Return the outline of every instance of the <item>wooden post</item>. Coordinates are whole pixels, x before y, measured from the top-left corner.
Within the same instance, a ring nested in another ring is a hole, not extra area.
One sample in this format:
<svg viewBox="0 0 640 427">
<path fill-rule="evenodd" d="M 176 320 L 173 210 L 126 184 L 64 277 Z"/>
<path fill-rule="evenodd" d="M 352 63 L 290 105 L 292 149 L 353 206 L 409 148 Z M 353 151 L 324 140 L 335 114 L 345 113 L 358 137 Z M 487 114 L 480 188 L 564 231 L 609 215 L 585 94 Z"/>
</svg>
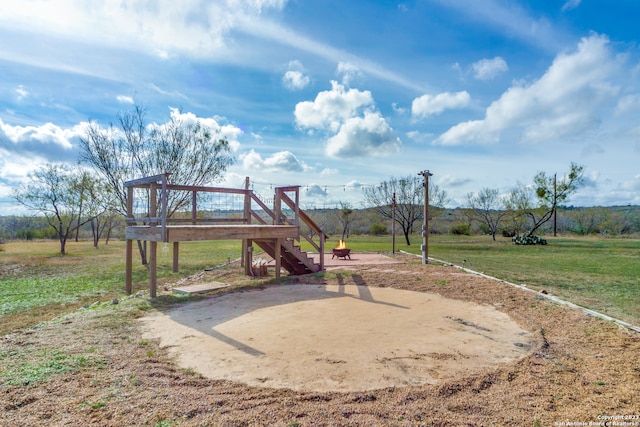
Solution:
<svg viewBox="0 0 640 427">
<path fill-rule="evenodd" d="M 392 201 L 392 254 L 395 254 L 396 230 L 395 228 L 396 218 L 396 194 L 394 191 Z"/>
<path fill-rule="evenodd" d="M 280 189 L 276 189 L 274 197 L 274 225 L 280 225 L 281 223 L 281 191 Z"/>
<path fill-rule="evenodd" d="M 281 239 L 275 239 L 275 277 L 279 279 L 281 272 L 281 252 L 282 244 Z"/>
<path fill-rule="evenodd" d="M 133 241 L 130 239 L 126 239 L 126 273 L 125 286 L 127 294 L 131 295 L 132 291 L 132 274 L 133 252 Z M 128 186 L 127 191 L 127 218 L 133 218 L 133 188 Z"/>
<path fill-rule="evenodd" d="M 150 258 L 149 260 L 150 264 L 150 268 L 149 272 L 150 276 L 150 297 L 155 299 L 157 292 L 156 293 L 157 287 L 157 241 L 150 241 Z"/>
<path fill-rule="evenodd" d="M 126 284 L 125 282 L 126 289 L 126 293 L 131 296 L 132 290 L 132 279 L 133 245 L 133 241 L 127 238 L 126 243 Z"/>
<path fill-rule="evenodd" d="M 320 259 L 320 263 L 321 271 L 324 271 L 324 255 L 325 237 L 324 233 L 321 229 L 320 236 L 320 243 L 319 247 L 320 247 L 319 253 Z"/>
<path fill-rule="evenodd" d="M 179 242 L 173 242 L 173 272 L 176 273 L 179 271 Z"/>
<path fill-rule="evenodd" d="M 156 297 L 157 279 L 157 241 L 151 241 L 150 244 L 149 270 L 150 280 L 149 278 L 150 295 L 151 299 Z M 154 182 L 150 184 L 149 191 L 149 217 L 154 219 L 157 215 L 157 184 Z M 157 224 L 157 220 L 150 219 L 150 228 L 153 229 Z"/>
<path fill-rule="evenodd" d="M 251 196 L 249 192 L 250 184 L 249 177 L 245 177 L 245 188 L 244 211 L 244 217 L 246 222 L 251 224 L 251 212 L 250 214 L 251 206 Z M 249 264 L 249 268 L 251 268 L 251 263 L 248 262 L 249 255 L 248 250 L 249 244 L 247 239 L 243 239 L 242 242 L 241 267 L 245 267 L 245 274 L 247 274 L 246 264 Z"/>
<path fill-rule="evenodd" d="M 192 193 L 192 224 L 195 225 L 197 224 L 197 192 L 194 190 Z"/>
<path fill-rule="evenodd" d="M 246 256 L 244 267 L 245 275 L 252 275 L 252 270 L 251 272 L 252 264 L 252 255 L 253 251 L 252 240 L 245 239 L 247 246 L 246 250 L 246 254 L 242 256 L 245 258 Z"/>
</svg>

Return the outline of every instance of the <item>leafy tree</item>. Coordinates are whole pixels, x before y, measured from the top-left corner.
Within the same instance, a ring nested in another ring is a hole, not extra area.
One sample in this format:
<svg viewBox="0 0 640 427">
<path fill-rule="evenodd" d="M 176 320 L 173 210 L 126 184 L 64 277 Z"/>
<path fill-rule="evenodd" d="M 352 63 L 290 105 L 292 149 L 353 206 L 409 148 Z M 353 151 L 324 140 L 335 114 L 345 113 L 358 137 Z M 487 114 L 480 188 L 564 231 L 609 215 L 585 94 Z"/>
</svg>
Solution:
<svg viewBox="0 0 640 427">
<path fill-rule="evenodd" d="M 78 170 L 67 171 L 60 165 L 48 164 L 31 173 L 29 181 L 14 192 L 14 197 L 18 203 L 44 216 L 48 224 L 53 228 L 60 243 L 60 254 L 66 254 L 66 241 L 72 236 L 74 231 L 91 220 L 92 216 L 80 218 L 80 205 L 88 202 L 87 193 L 84 189 L 90 181 L 87 177 L 87 172 Z M 101 213 L 96 209 L 91 208 L 94 216 Z"/>
<path fill-rule="evenodd" d="M 413 232 L 413 228 L 415 223 L 424 219 L 424 189 L 423 180 L 409 176 L 404 178 L 391 178 L 373 187 L 364 187 L 365 202 L 374 209 L 382 218 L 393 219 L 393 199 L 394 193 L 396 198 L 396 212 L 395 219 L 402 229 L 407 245 L 410 245 L 409 235 Z M 429 206 L 443 207 L 447 200 L 447 194 L 429 179 Z"/>
<path fill-rule="evenodd" d="M 570 170 L 567 175 L 558 180 L 556 175 L 548 175 L 544 172 L 538 172 L 534 178 L 534 184 L 531 188 L 520 183 L 512 190 L 506 203 L 507 208 L 513 210 L 518 215 L 528 217 L 530 226 L 525 237 L 530 237 L 544 224 L 555 217 L 558 205 L 566 201 L 583 183 L 583 177 L 584 167 L 571 162 Z"/>
<path fill-rule="evenodd" d="M 504 203 L 500 197 L 499 189 L 482 188 L 477 194 L 469 193 L 466 195 L 468 208 L 467 213 L 471 220 L 477 221 L 486 226 L 492 236 L 492 238 L 495 242 L 495 237 L 501 221 L 509 212 L 504 209 Z"/>
<path fill-rule="evenodd" d="M 136 104 L 131 110 L 118 114 L 118 124 L 104 128 L 94 121 L 89 123 L 80 142 L 82 161 L 91 166 L 105 179 L 117 202 L 115 208 L 121 215 L 126 215 L 127 197 L 124 185 L 126 181 L 142 177 L 169 173 L 169 183 L 197 186 L 217 181 L 233 162 L 228 141 L 223 137 L 217 137 L 220 129 L 211 129 L 200 122 L 186 119 L 176 110 L 172 110 L 171 118 L 167 123 L 160 125 L 154 123 L 148 124 L 146 120 L 146 109 Z M 176 210 L 190 203 L 191 194 L 187 192 L 173 191 L 169 193 L 167 214 L 171 216 Z M 142 262 L 146 265 L 146 252 L 142 244 L 138 241 Z"/>
</svg>

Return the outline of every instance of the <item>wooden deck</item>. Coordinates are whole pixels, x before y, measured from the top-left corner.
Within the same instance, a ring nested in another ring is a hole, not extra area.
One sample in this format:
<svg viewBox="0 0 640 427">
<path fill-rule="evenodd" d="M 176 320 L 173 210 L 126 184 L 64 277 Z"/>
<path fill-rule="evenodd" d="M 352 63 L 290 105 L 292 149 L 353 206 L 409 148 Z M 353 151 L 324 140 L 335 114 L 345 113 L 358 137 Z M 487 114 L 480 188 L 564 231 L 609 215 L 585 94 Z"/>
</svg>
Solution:
<svg viewBox="0 0 640 427">
<path fill-rule="evenodd" d="M 126 182 L 127 196 L 126 235 L 126 290 L 129 295 L 132 291 L 133 241 L 149 242 L 148 256 L 150 297 L 156 297 L 157 269 L 157 242 L 173 242 L 173 271 L 178 272 L 179 242 L 239 239 L 243 241 L 241 258 L 246 274 L 252 275 L 253 242 L 274 258 L 276 264 L 275 275 L 279 278 L 281 266 L 292 274 L 305 274 L 324 270 L 324 243 L 327 236 L 299 206 L 299 186 L 275 187 L 273 209 L 267 206 L 249 188 L 249 178 L 245 179 L 245 189 L 176 185 L 167 183 L 169 174 L 161 174 Z M 198 210 L 198 197 L 200 193 L 230 195 L 242 197 L 242 213 L 233 217 L 215 217 L 215 210 Z M 171 192 L 186 192 L 191 195 L 190 212 L 182 212 L 174 218 L 175 209 L 169 209 L 168 200 Z M 321 255 L 318 263 L 295 244 L 302 237 Z M 138 197 L 146 198 L 146 210 L 134 213 L 134 197 L 136 188 L 140 191 Z M 290 209 L 286 213 L 283 209 L 283 204 Z M 300 224 L 305 224 L 305 231 L 301 230 Z"/>
<path fill-rule="evenodd" d="M 290 238 L 299 239 L 299 227 L 290 225 L 235 224 L 237 225 L 168 225 L 164 227 L 139 225 L 126 227 L 125 235 L 127 240 L 136 240 L 160 242 L 174 242 L 204 240 L 216 240 L 239 239 L 260 240 L 269 239 Z"/>
</svg>

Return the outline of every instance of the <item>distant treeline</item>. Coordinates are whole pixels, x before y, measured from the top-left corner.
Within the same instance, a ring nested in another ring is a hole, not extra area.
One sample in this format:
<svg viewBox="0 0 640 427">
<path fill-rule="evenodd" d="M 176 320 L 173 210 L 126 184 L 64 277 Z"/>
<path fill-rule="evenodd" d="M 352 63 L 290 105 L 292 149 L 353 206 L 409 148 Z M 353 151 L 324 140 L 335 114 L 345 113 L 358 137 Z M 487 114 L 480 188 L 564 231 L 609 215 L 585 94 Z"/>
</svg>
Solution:
<svg viewBox="0 0 640 427">
<path fill-rule="evenodd" d="M 608 235 L 612 236 L 640 234 L 640 206 L 615 206 L 611 207 L 565 207 L 558 209 L 557 228 L 558 233 L 582 235 Z M 21 239 L 25 240 L 42 239 L 56 239 L 57 235 L 44 218 L 35 216 L 0 216 L 0 240 Z M 486 226 L 469 219 L 464 208 L 449 209 L 430 208 L 429 231 L 435 234 L 487 234 Z M 392 234 L 391 220 L 381 219 L 374 209 L 354 209 L 348 220 L 348 234 L 358 235 L 367 234 Z M 322 229 L 330 235 L 340 235 L 345 229 L 345 219 L 340 209 L 313 209 L 306 211 Z M 120 222 L 112 231 L 111 238 L 124 239 L 124 222 Z M 87 224 L 81 228 L 78 235 L 79 239 L 92 239 L 91 225 Z M 552 232 L 551 220 L 539 234 L 548 234 Z M 498 233 L 509 237 L 514 231 L 508 228 L 503 228 Z M 420 234 L 422 224 L 416 224 L 414 234 Z M 397 234 L 402 232 L 397 228 Z"/>
</svg>

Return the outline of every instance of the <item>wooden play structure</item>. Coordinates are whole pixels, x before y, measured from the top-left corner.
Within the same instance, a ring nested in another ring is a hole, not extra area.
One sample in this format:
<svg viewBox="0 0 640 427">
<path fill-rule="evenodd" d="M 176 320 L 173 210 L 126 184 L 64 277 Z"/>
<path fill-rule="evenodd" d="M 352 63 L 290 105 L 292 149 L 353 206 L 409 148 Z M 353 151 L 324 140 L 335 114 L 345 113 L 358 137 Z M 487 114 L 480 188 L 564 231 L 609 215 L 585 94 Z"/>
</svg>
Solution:
<svg viewBox="0 0 640 427">
<path fill-rule="evenodd" d="M 157 246 L 158 242 L 173 243 L 173 271 L 177 273 L 179 265 L 179 243 L 184 241 L 207 240 L 242 239 L 242 264 L 247 275 L 252 275 L 253 243 L 275 260 L 275 276 L 279 277 L 282 268 L 295 275 L 324 271 L 324 244 L 327 236 L 304 211 L 299 208 L 299 186 L 276 187 L 273 202 L 273 208 L 268 207 L 249 187 L 249 177 L 243 189 L 168 184 L 168 173 L 129 181 L 124 184 L 127 191 L 126 240 L 126 291 L 130 294 L 132 289 L 133 241 L 149 242 L 148 253 L 150 297 L 155 297 L 157 285 Z M 202 207 L 204 200 L 211 200 L 215 196 L 233 197 L 242 204 L 241 208 L 234 208 L 219 202 L 216 209 Z M 301 237 L 305 238 L 319 254 L 319 264 L 297 245 Z M 173 211 L 169 210 L 171 205 L 175 207 Z M 175 209 L 177 204 L 182 210 Z"/>
</svg>

